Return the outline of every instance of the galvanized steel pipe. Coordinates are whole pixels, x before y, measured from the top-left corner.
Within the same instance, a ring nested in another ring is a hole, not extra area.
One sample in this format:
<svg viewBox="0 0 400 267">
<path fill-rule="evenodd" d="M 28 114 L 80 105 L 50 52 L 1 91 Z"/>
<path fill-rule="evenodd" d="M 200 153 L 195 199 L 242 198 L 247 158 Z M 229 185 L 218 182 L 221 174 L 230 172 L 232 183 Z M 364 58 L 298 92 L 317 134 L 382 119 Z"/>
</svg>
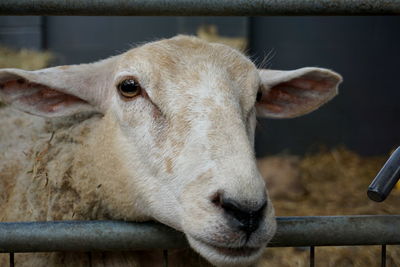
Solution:
<svg viewBox="0 0 400 267">
<path fill-rule="evenodd" d="M 60 222 L 34 222 L 0 223 L 0 252 L 35 252 L 58 251 L 110 251 L 158 249 L 168 249 L 189 247 L 183 234 L 163 225 L 156 223 L 135 223 L 116 221 L 62 221 Z M 400 215 L 387 215 L 367 216 L 332 216 L 310 217 L 278 217 L 278 232 L 269 246 L 313 246 L 336 245 L 365 245 L 400 244 Z"/>
<path fill-rule="evenodd" d="M 398 0 L 326 0 L 175 0 L 171 1 L 159 0 L 93 0 L 89 1 L 75 0 L 0 0 L 0 15 L 100 15 L 104 16 L 153 15 L 163 15 L 196 16 L 200 15 L 211 16 L 227 16 L 231 15 L 238 16 L 283 15 L 400 15 L 400 1 Z"/>
<path fill-rule="evenodd" d="M 282 217 L 278 218 L 278 228 L 277 233 L 269 246 L 275 246 L 279 247 L 286 246 L 320 246 L 367 245 L 400 244 L 400 215 L 360 215 L 358 216 L 321 216 L 299 217 Z"/>
</svg>

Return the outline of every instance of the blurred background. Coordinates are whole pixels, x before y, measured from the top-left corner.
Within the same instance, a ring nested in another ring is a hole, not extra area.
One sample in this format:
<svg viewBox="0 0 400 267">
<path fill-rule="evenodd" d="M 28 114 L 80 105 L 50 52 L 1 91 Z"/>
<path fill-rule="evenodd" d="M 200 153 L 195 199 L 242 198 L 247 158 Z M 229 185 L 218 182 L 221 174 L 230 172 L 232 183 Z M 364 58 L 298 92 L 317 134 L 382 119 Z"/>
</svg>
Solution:
<svg viewBox="0 0 400 267">
<path fill-rule="evenodd" d="M 0 46 L 18 49 L 27 49 L 52 52 L 52 60 L 45 64 L 56 65 L 90 62 L 120 53 L 138 44 L 158 39 L 171 37 L 177 34 L 194 34 L 213 41 L 225 40 L 232 43 L 245 51 L 257 64 L 266 63 L 266 67 L 276 69 L 291 69 L 307 66 L 316 66 L 330 68 L 342 74 L 344 79 L 339 96 L 318 111 L 304 117 L 290 120 L 261 120 L 256 139 L 256 149 L 258 157 L 283 152 L 300 155 L 318 149 L 322 145 L 329 148 L 342 145 L 362 155 L 375 155 L 386 154 L 392 149 L 400 144 L 400 88 L 399 84 L 400 40 L 400 17 L 199 17 L 77 17 L 1 16 L 0 21 Z M 6 58 L 2 65 L 12 64 L 12 59 Z"/>
<path fill-rule="evenodd" d="M 0 16 L 0 67 L 19 67 L 27 69 L 35 69 L 49 66 L 90 62 L 121 53 L 132 47 L 142 43 L 181 34 L 195 35 L 212 42 L 221 42 L 242 50 L 258 65 L 269 68 L 286 70 L 309 66 L 315 66 L 333 69 L 345 77 L 338 96 L 316 112 L 300 118 L 285 120 L 260 119 L 256 136 L 256 152 L 261 173 L 265 179 L 278 216 L 366 214 L 398 214 L 400 203 L 400 183 L 385 202 L 377 203 L 368 199 L 366 193 L 368 186 L 386 160 L 392 150 L 400 145 L 400 17 L 184 17 L 26 17 Z M 318 248 L 317 261 L 321 266 L 379 266 L 379 247 Z M 264 253 L 262 266 L 308 266 L 308 254 L 306 250 L 286 248 L 282 249 L 269 249 Z M 387 260 L 389 266 L 397 266 L 400 262 L 400 246 L 389 246 Z"/>
</svg>

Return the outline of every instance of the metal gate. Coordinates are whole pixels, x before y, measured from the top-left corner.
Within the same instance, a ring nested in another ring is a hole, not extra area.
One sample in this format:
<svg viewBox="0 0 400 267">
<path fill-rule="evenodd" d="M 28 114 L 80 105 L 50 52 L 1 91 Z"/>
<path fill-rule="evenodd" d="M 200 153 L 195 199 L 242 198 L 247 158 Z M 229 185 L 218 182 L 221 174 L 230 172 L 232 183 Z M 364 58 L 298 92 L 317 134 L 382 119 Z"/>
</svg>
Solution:
<svg viewBox="0 0 400 267">
<path fill-rule="evenodd" d="M 0 15 L 103 15 L 107 16 L 116 15 L 120 16 L 143 15 L 232 15 L 248 16 L 261 15 L 400 15 L 400 0 L 394 0 L 339 0 L 335 1 L 325 0 L 284 0 L 280 1 L 268 0 L 239 0 L 235 1 L 221 0 L 207 0 L 203 1 L 187 0 L 164 1 L 160 0 L 102 0 L 86 1 L 74 0 L 68 1 L 46 0 L 1 0 L 0 5 Z M 165 250 L 164 255 L 165 265 L 168 260 L 168 249 L 189 247 L 183 234 L 158 223 L 135 223 L 115 221 L 61 221 L 59 222 L 20 222 L 0 223 L 0 253 L 9 253 L 10 266 L 14 266 L 14 253 L 23 252 L 78 251 L 113 251 L 161 248 Z M 317 246 L 381 245 L 381 265 L 386 266 L 386 246 L 400 244 L 400 215 L 363 215 L 353 216 L 278 217 L 278 232 L 269 245 L 273 247 L 310 247 L 310 266 L 314 266 L 315 252 Z"/>
<path fill-rule="evenodd" d="M 165 261 L 167 261 L 167 249 L 189 248 L 189 246 L 183 234 L 164 225 L 156 223 L 136 223 L 116 221 L 59 221 L 57 222 L 20 222 L 0 223 L 0 253 L 10 253 L 10 266 L 14 266 L 14 253 L 22 252 L 87 251 L 122 251 L 156 249 L 165 249 Z M 386 265 L 386 245 L 400 244 L 400 215 L 361 215 L 359 216 L 316 216 L 294 217 L 277 217 L 278 224 L 277 233 L 270 243 L 270 247 L 310 247 L 310 266 L 315 266 L 315 248 L 319 246 L 345 246 L 368 245 L 381 245 L 381 267 Z"/>
</svg>

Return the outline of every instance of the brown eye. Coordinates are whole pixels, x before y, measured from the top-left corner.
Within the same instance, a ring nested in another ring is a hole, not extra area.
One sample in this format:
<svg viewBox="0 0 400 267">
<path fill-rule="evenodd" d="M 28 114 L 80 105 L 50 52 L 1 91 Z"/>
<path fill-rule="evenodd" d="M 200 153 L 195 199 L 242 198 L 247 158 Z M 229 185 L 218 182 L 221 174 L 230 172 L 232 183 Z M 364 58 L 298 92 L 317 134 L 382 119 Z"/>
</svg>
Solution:
<svg viewBox="0 0 400 267">
<path fill-rule="evenodd" d="M 141 87 L 139 83 L 136 80 L 132 79 L 127 79 L 123 81 L 118 85 L 118 89 L 122 96 L 126 97 L 127 98 L 132 98 L 137 96 L 141 94 Z"/>
<path fill-rule="evenodd" d="M 260 89 L 257 93 L 256 100 L 258 102 L 260 102 L 262 98 L 262 92 Z"/>
</svg>

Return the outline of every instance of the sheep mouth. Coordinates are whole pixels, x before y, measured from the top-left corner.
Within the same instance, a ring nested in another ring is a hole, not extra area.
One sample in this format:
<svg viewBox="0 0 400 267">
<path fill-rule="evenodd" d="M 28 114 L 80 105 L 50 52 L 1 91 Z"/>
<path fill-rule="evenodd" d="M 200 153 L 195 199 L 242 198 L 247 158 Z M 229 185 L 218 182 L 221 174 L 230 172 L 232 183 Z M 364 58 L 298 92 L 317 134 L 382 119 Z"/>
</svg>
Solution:
<svg viewBox="0 0 400 267">
<path fill-rule="evenodd" d="M 232 257 L 249 257 L 257 253 L 260 249 L 261 248 L 243 247 L 234 248 L 224 247 L 220 247 L 208 244 L 208 246 L 212 247 L 213 249 L 217 251 L 221 254 Z"/>
<path fill-rule="evenodd" d="M 238 247 L 228 247 L 211 244 L 202 240 L 196 239 L 194 239 L 198 246 L 212 250 L 218 254 L 230 258 L 251 258 L 257 255 L 262 251 L 263 247 L 250 247 L 246 246 Z"/>
</svg>

